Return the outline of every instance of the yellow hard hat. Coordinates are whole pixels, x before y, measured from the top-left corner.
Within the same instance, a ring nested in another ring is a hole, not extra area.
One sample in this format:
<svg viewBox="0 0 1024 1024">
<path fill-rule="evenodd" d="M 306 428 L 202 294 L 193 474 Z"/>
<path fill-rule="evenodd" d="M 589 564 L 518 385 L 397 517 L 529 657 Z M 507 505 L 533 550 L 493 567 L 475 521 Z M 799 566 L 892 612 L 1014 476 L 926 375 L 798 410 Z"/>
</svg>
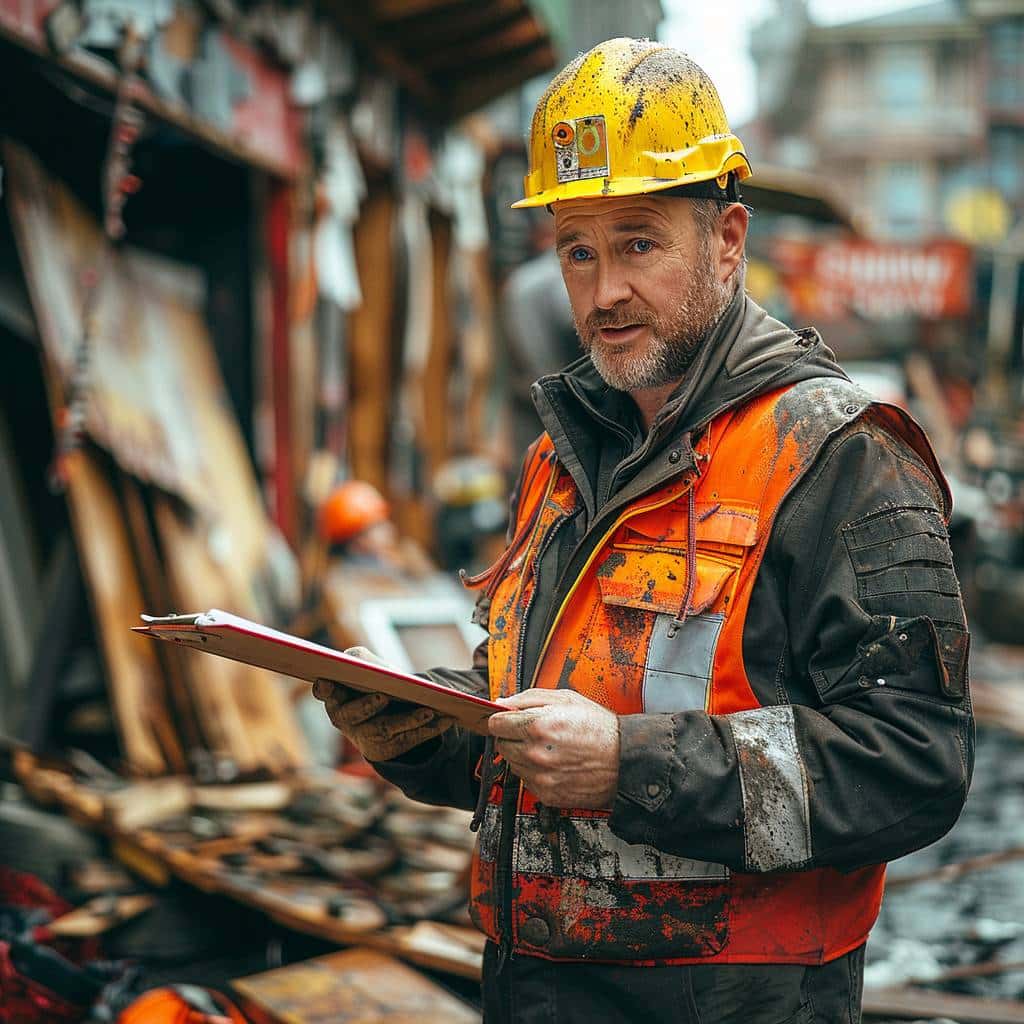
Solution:
<svg viewBox="0 0 1024 1024">
<path fill-rule="evenodd" d="M 567 199 L 636 195 L 707 182 L 719 190 L 703 190 L 709 195 L 725 195 L 731 176 L 740 181 L 752 173 L 741 141 L 731 133 L 717 90 L 707 74 L 682 51 L 648 40 L 618 38 L 604 42 L 576 58 L 551 83 L 536 106 L 530 137 L 530 170 L 524 180 L 525 197 L 512 205 L 516 208 L 544 206 Z"/>
</svg>

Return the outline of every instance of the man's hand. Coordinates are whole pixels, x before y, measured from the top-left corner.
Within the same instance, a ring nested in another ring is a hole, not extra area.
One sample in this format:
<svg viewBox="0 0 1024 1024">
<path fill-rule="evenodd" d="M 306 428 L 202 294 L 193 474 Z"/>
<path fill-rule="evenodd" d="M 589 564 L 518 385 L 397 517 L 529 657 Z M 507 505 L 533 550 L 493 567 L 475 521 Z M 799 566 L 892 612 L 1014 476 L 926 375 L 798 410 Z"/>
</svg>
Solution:
<svg viewBox="0 0 1024 1024">
<path fill-rule="evenodd" d="M 313 686 L 313 696 L 324 702 L 327 713 L 333 725 L 355 744 L 368 762 L 392 761 L 428 740 L 441 735 L 454 723 L 453 719 L 428 708 L 410 706 L 379 693 L 363 693 L 327 679 L 317 679 Z M 356 647 L 345 650 L 345 654 L 378 664 L 386 664 L 365 648 Z"/>
<path fill-rule="evenodd" d="M 615 713 L 573 691 L 532 689 L 498 701 L 509 710 L 492 715 L 488 723 L 490 733 L 497 738 L 495 748 L 538 800 L 549 806 L 563 808 L 611 809 L 617 791 L 619 767 L 619 726 Z"/>
</svg>

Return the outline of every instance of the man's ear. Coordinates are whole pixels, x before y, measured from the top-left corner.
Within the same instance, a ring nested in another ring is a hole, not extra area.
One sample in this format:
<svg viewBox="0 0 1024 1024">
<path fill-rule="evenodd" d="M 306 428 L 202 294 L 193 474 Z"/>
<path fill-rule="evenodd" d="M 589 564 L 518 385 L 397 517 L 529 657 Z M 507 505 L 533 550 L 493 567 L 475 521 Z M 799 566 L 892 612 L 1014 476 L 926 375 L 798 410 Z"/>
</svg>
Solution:
<svg viewBox="0 0 1024 1024">
<path fill-rule="evenodd" d="M 717 223 L 718 272 L 719 280 L 724 283 L 731 277 L 744 258 L 745 244 L 749 222 L 749 212 L 742 203 L 732 203 L 722 212 Z"/>
</svg>

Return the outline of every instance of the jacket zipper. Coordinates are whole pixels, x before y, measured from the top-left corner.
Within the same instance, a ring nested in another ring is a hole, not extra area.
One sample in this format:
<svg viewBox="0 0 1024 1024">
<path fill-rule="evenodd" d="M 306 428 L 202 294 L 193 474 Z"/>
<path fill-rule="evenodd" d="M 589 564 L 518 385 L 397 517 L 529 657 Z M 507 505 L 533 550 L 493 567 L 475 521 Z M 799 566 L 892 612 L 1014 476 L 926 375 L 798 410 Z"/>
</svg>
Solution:
<svg viewBox="0 0 1024 1024">
<path fill-rule="evenodd" d="M 502 896 L 502 911 L 497 968 L 499 973 L 511 955 L 512 937 L 511 921 L 513 896 L 512 862 L 514 822 L 520 784 L 509 785 L 510 776 L 505 765 L 506 776 L 502 799 L 502 810 L 498 860 L 506 877 L 500 880 Z M 534 686 L 545 654 L 566 607 L 581 580 L 609 537 L 625 522 L 637 515 L 660 508 L 678 498 L 680 492 L 636 508 L 613 509 L 608 513 L 615 516 L 611 525 L 594 546 L 562 602 L 548 629 L 531 677 L 530 688 Z M 524 610 L 516 659 L 516 692 L 520 692 L 526 617 L 532 607 L 537 588 L 536 584 Z M 534 562 L 534 572 L 539 568 L 540 561 L 557 532 L 568 519 L 567 514 L 554 522 L 542 542 Z M 588 531 L 588 536 L 583 539 L 571 558 L 558 584 L 556 596 L 575 558 L 594 531 Z M 550 487 L 545 501 L 551 492 Z"/>
</svg>

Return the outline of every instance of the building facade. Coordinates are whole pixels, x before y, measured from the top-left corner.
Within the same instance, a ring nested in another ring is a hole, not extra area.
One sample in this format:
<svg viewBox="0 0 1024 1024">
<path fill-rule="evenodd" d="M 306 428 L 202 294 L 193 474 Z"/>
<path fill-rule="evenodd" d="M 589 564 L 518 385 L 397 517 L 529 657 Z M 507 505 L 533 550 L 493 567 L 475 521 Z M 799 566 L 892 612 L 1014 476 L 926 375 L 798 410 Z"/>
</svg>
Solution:
<svg viewBox="0 0 1024 1024">
<path fill-rule="evenodd" d="M 753 34 L 751 51 L 757 67 L 759 111 L 752 135 L 761 160 L 826 173 L 844 194 L 865 231 L 876 237 L 909 240 L 951 234 L 982 245 L 1001 242 L 1024 209 L 1024 4 L 1021 0 L 939 1 L 881 16 L 826 27 L 811 23 L 802 2 L 784 3 L 781 13 Z"/>
</svg>

